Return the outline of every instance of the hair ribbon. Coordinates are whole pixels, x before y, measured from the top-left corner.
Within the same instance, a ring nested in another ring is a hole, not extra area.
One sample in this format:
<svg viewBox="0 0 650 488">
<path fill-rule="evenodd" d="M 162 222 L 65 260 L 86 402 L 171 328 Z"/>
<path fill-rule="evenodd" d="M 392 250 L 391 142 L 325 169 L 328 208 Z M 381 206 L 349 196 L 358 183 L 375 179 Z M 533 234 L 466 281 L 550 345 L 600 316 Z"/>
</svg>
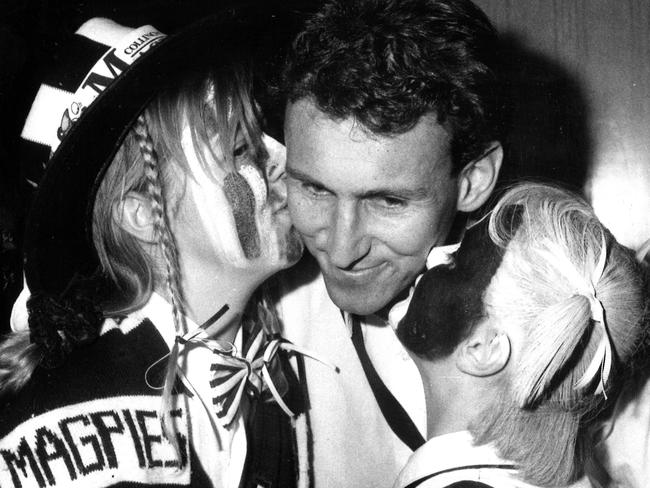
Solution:
<svg viewBox="0 0 650 488">
<path fill-rule="evenodd" d="M 576 389 L 584 389 L 599 375 L 598 385 L 594 393 L 595 395 L 602 394 L 607 400 L 607 395 L 605 389 L 605 385 L 609 378 L 611 372 L 613 359 L 613 351 L 611 339 L 605 320 L 604 308 L 601 302 L 597 297 L 596 292 L 596 287 L 602 276 L 605 268 L 607 251 L 605 237 L 603 234 L 601 250 L 598 262 L 593 272 L 589 290 L 586 290 L 581 293 L 589 300 L 591 311 L 591 318 L 597 326 L 600 326 L 602 330 L 602 337 L 594 356 L 582 376 L 573 387 Z"/>
</svg>

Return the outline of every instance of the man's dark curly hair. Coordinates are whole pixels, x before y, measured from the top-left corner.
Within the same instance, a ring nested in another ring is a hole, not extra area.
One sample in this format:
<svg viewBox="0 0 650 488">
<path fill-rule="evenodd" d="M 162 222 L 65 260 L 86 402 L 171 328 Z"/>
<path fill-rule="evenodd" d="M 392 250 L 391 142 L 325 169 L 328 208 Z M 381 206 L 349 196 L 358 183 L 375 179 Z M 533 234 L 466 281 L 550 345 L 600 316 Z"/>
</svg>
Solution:
<svg viewBox="0 0 650 488">
<path fill-rule="evenodd" d="M 284 91 L 290 103 L 307 97 L 322 111 L 334 119 L 353 118 L 367 130 L 378 135 L 393 135 L 403 133 L 414 127 L 423 115 L 435 114 L 439 123 L 444 125 L 452 135 L 451 148 L 454 175 L 458 173 L 467 163 L 483 155 L 490 142 L 501 139 L 503 128 L 503 111 L 496 65 L 498 58 L 496 32 L 484 13 L 468 0 L 334 0 L 328 2 L 311 18 L 293 43 L 284 73 Z"/>
</svg>

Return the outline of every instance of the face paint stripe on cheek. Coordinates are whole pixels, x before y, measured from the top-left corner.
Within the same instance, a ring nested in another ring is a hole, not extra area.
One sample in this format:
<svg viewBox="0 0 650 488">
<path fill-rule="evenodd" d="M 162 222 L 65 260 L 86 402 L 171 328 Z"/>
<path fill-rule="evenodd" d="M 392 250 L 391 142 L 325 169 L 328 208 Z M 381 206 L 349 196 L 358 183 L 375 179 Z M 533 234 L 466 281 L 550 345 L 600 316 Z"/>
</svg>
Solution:
<svg viewBox="0 0 650 488">
<path fill-rule="evenodd" d="M 258 169 L 250 165 L 244 165 L 237 171 L 247 182 L 254 194 L 255 202 L 257 208 L 262 208 L 266 203 L 268 193 L 267 192 L 267 186 Z"/>
<path fill-rule="evenodd" d="M 201 224 L 209 234 L 216 253 L 228 262 L 243 264 L 247 259 L 243 252 L 238 238 L 232 213 L 228 210 L 229 204 L 224 192 L 216 184 L 215 179 L 220 180 L 225 177 L 225 172 L 217 165 L 211 165 L 215 173 L 214 178 L 206 173 L 200 162 L 192 137 L 191 129 L 186 125 L 183 131 L 182 145 L 190 170 L 191 176 L 188 182 L 196 208 L 201 220 Z"/>
<path fill-rule="evenodd" d="M 245 255 L 250 259 L 259 257 L 261 253 L 260 246 L 260 240 L 255 220 L 255 196 L 245 178 L 239 174 L 234 172 L 226 175 L 224 179 L 223 187 L 226 197 L 230 203 L 233 214 L 235 220 L 236 230 Z"/>
</svg>

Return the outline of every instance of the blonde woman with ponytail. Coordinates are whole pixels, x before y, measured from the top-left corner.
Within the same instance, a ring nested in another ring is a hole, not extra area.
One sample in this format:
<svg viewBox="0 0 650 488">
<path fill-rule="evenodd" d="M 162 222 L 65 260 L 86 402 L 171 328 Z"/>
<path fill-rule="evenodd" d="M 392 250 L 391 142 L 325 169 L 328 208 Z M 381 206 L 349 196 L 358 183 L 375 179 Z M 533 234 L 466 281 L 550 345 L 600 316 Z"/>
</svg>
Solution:
<svg viewBox="0 0 650 488">
<path fill-rule="evenodd" d="M 22 132 L 30 154 L 35 155 L 34 171 L 24 171 L 37 189 L 25 237 L 25 274 L 30 296 L 27 302 L 28 329 L 11 334 L 0 346 L 0 487 L 194 486 L 201 487 L 295 486 L 297 477 L 291 418 L 301 408 L 288 356 L 296 348 L 278 336 L 279 325 L 265 280 L 299 260 L 303 247 L 290 223 L 286 206 L 283 147 L 263 132 L 253 90 L 262 65 L 273 68 L 266 48 L 277 49 L 285 32 L 282 12 L 244 6 L 204 20 L 178 34 L 168 37 L 149 25 L 132 30 L 107 19 L 92 19 L 82 25 L 56 60 L 62 65 L 42 84 Z"/>
<path fill-rule="evenodd" d="M 417 284 L 408 303 L 398 307 L 392 315 L 398 336 L 418 365 L 426 391 L 429 441 L 414 453 L 394 486 L 398 487 L 463 487 L 482 488 L 592 486 L 584 472 L 592 454 L 591 430 L 601 412 L 616 401 L 619 386 L 645 352 L 648 341 L 648 282 L 644 271 L 629 250 L 617 243 L 584 200 L 569 192 L 551 185 L 521 184 L 504 193 L 490 213 L 467 230 L 460 246 L 451 253 L 433 249 L 428 268 Z"/>
</svg>

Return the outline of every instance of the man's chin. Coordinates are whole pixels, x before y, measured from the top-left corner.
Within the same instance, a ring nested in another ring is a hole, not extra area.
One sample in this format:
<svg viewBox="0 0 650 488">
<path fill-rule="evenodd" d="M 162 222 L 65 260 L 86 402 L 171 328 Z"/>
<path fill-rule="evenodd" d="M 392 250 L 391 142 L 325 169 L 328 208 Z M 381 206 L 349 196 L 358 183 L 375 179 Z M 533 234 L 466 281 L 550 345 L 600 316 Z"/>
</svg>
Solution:
<svg viewBox="0 0 650 488">
<path fill-rule="evenodd" d="M 329 296 L 333 303 L 342 310 L 354 314 L 363 316 L 373 314 L 383 309 L 390 301 L 390 297 L 380 296 L 366 290 L 357 290 L 346 287 L 339 287 L 334 284 L 328 282 L 327 276 L 325 279 L 326 288 Z"/>
</svg>

